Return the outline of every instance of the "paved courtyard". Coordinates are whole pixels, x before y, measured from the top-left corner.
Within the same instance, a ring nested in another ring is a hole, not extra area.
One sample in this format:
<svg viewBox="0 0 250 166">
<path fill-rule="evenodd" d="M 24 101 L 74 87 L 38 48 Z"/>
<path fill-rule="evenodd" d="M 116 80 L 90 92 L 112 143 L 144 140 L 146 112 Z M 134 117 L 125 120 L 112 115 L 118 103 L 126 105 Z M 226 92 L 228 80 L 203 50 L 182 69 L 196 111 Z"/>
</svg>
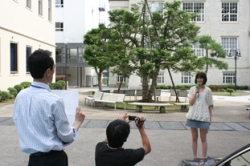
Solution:
<svg viewBox="0 0 250 166">
<path fill-rule="evenodd" d="M 159 111 L 154 110 L 141 113 L 138 113 L 133 110 L 113 110 L 112 108 L 92 107 L 88 105 L 84 105 L 85 92 L 91 90 L 96 90 L 96 89 L 83 88 L 79 89 L 70 89 L 79 91 L 79 106 L 85 111 L 86 119 L 80 128 L 78 139 L 71 145 L 66 148 L 66 152 L 68 153 L 70 166 L 90 166 L 94 165 L 94 151 L 96 143 L 105 139 L 105 129 L 109 122 L 117 118 L 119 118 L 126 112 L 131 115 L 143 115 L 147 120 L 145 124 L 145 128 L 152 145 L 152 152 L 140 163 L 137 165 L 148 166 L 160 165 L 164 166 L 167 165 L 172 166 L 177 165 L 180 160 L 186 158 L 192 158 L 191 143 L 191 135 L 189 130 L 185 126 L 185 112 L 166 110 L 166 113 L 159 113 Z M 236 97 L 214 96 L 214 105 L 211 128 L 208 135 L 209 148 L 208 153 L 209 156 L 223 156 L 250 142 L 250 126 L 249 111 L 246 111 L 246 106 L 250 105 L 250 95 L 246 96 Z M 13 103 L 0 104 L 0 145 L 1 149 L 0 156 L 0 166 L 16 166 L 27 165 L 28 155 L 20 152 L 19 144 L 16 130 L 12 119 Z M 132 130 L 127 142 L 125 143 L 124 147 L 137 147 L 141 146 L 141 142 L 139 134 L 134 123 L 130 123 Z M 166 91 L 162 93 L 162 100 L 168 100 L 169 93 Z"/>
</svg>

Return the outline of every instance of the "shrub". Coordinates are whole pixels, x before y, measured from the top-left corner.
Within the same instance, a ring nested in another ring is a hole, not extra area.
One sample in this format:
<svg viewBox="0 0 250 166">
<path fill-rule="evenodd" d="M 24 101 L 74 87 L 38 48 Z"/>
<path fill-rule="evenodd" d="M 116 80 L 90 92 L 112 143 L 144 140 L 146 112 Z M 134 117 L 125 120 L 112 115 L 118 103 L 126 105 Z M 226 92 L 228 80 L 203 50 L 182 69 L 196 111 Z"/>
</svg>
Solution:
<svg viewBox="0 0 250 166">
<path fill-rule="evenodd" d="M 226 92 L 226 90 L 224 89 L 220 89 L 220 92 Z"/>
<path fill-rule="evenodd" d="M 14 97 L 16 97 L 17 93 L 17 90 L 15 88 L 11 87 L 9 87 L 8 90 L 10 94 Z"/>
<path fill-rule="evenodd" d="M 49 83 L 49 86 L 51 90 L 54 90 L 55 88 L 55 83 Z"/>
<path fill-rule="evenodd" d="M 61 90 L 64 86 L 65 88 L 66 82 L 64 80 L 59 80 L 55 83 L 57 83 L 61 84 Z"/>
<path fill-rule="evenodd" d="M 23 86 L 21 85 L 15 85 L 14 87 L 17 91 L 18 94 L 23 88 Z"/>
<path fill-rule="evenodd" d="M 208 85 L 209 88 L 213 91 L 218 91 L 218 86 L 216 85 Z"/>
<path fill-rule="evenodd" d="M 56 90 L 61 89 L 62 89 L 62 84 L 57 82 L 55 83 L 54 84 L 54 89 L 58 89 Z"/>
<path fill-rule="evenodd" d="M 230 96 L 234 91 L 234 89 L 229 88 L 225 90 L 230 93 Z"/>
<path fill-rule="evenodd" d="M 19 85 L 22 85 L 24 89 L 29 87 L 31 84 L 31 82 L 23 82 Z"/>
<path fill-rule="evenodd" d="M 9 92 L 5 91 L 2 91 L 0 92 L 1 100 L 5 100 L 10 98 L 11 96 Z"/>
</svg>

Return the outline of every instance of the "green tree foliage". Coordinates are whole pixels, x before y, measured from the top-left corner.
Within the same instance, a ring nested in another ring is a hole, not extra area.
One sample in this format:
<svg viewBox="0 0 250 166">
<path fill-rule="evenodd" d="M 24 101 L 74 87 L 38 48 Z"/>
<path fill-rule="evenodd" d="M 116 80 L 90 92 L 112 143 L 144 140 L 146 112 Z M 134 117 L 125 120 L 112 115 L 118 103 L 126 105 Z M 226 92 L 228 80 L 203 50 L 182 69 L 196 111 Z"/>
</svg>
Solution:
<svg viewBox="0 0 250 166">
<path fill-rule="evenodd" d="M 229 94 L 230 92 L 230 96 L 234 91 L 234 89 L 228 88 L 226 90 Z"/>
<path fill-rule="evenodd" d="M 101 85 L 102 79 L 102 75 L 104 70 L 115 65 L 116 60 L 119 58 L 115 55 L 120 51 L 120 46 L 116 44 L 115 43 L 117 39 L 117 33 L 110 28 L 107 28 L 104 24 L 100 24 L 99 27 L 91 30 L 85 34 L 84 38 L 84 42 L 87 46 L 84 52 L 83 58 L 84 56 L 84 58 L 90 66 L 94 67 L 96 74 L 97 72 L 99 90 L 102 90 L 102 83 Z"/>
<path fill-rule="evenodd" d="M 200 58 L 204 60 L 206 64 L 205 73 L 209 72 L 208 71 L 208 66 L 212 67 L 213 64 L 216 68 L 223 69 L 228 69 L 228 64 L 225 62 L 218 59 L 224 58 L 226 57 L 226 53 L 221 45 L 214 40 L 213 40 L 211 36 L 207 35 L 203 35 L 205 36 L 201 36 L 198 40 L 198 41 L 200 45 L 200 49 L 201 48 L 205 49 L 206 53 L 205 57 Z"/>
<path fill-rule="evenodd" d="M 114 29 L 118 30 L 121 35 L 120 36 L 127 41 L 128 52 L 134 56 L 132 62 L 136 70 L 138 76 L 142 77 L 142 97 L 144 101 L 151 100 L 154 91 L 157 85 L 157 78 L 158 74 L 161 69 L 167 69 L 169 73 L 174 88 L 174 82 L 172 78 L 171 71 L 178 72 L 186 71 L 184 72 L 199 70 L 204 67 L 204 61 L 196 57 L 193 53 L 188 42 L 195 40 L 200 28 L 196 24 L 189 21 L 197 15 L 193 14 L 190 14 L 180 9 L 181 1 L 175 1 L 171 3 L 166 2 L 163 8 L 163 12 L 150 12 L 147 1 L 145 0 L 145 3 L 133 4 L 130 11 L 122 10 L 114 10 L 110 12 L 110 20 L 112 23 Z M 148 87 L 148 79 L 152 78 L 152 83 L 150 89 Z"/>
</svg>

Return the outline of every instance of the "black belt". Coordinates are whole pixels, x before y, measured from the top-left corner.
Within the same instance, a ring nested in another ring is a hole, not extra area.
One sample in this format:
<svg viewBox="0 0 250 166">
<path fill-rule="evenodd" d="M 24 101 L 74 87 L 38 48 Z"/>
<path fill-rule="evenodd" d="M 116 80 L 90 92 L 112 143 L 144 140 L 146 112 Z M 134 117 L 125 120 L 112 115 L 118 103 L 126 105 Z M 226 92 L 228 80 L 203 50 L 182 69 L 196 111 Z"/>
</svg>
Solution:
<svg viewBox="0 0 250 166">
<path fill-rule="evenodd" d="M 30 155 L 31 156 L 43 156 L 48 155 L 54 153 L 61 152 L 63 151 L 58 151 L 52 150 L 48 152 L 37 152 Z"/>
</svg>

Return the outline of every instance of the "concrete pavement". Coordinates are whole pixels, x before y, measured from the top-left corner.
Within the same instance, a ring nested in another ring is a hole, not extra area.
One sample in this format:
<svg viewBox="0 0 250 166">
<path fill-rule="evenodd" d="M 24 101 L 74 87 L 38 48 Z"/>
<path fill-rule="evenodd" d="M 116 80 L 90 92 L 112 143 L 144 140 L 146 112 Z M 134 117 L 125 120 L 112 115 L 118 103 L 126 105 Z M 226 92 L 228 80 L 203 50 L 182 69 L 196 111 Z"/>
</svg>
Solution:
<svg viewBox="0 0 250 166">
<path fill-rule="evenodd" d="M 169 110 L 164 114 L 154 110 L 141 113 L 137 113 L 132 110 L 118 110 L 114 111 L 114 109 L 98 107 L 94 108 L 84 105 L 83 102 L 85 96 L 83 93 L 90 90 L 96 90 L 95 88 L 91 89 L 87 88 L 82 88 L 80 89 L 74 89 L 79 91 L 79 104 L 84 110 L 86 114 L 86 119 L 79 131 L 79 137 L 75 142 L 66 148 L 66 151 L 69 157 L 69 166 L 90 166 L 94 165 L 94 153 L 96 143 L 105 139 L 105 129 L 110 121 L 120 117 L 126 112 L 132 115 L 141 115 L 147 118 L 145 125 L 146 131 L 151 142 L 152 151 L 142 162 L 137 165 L 141 166 L 166 166 L 176 166 L 180 160 L 186 158 L 192 158 L 191 141 L 191 135 L 189 130 L 184 125 L 186 112 L 178 112 Z M 249 113 L 246 108 L 250 101 L 250 96 L 238 97 L 218 97 L 214 96 L 215 106 L 213 112 L 212 124 L 208 136 L 208 142 L 209 146 L 208 151 L 208 156 L 224 156 L 250 142 L 250 124 Z M 0 162 L 0 166 L 19 166 L 27 165 L 28 155 L 20 151 L 17 133 L 12 118 L 13 103 L 0 105 Z M 141 142 L 139 134 L 134 124 L 131 122 L 131 133 L 124 147 L 133 148 L 141 146 Z M 168 93 L 166 92 L 164 97 L 168 100 Z M 201 150 L 199 145 L 199 153 L 201 157 Z"/>
</svg>

